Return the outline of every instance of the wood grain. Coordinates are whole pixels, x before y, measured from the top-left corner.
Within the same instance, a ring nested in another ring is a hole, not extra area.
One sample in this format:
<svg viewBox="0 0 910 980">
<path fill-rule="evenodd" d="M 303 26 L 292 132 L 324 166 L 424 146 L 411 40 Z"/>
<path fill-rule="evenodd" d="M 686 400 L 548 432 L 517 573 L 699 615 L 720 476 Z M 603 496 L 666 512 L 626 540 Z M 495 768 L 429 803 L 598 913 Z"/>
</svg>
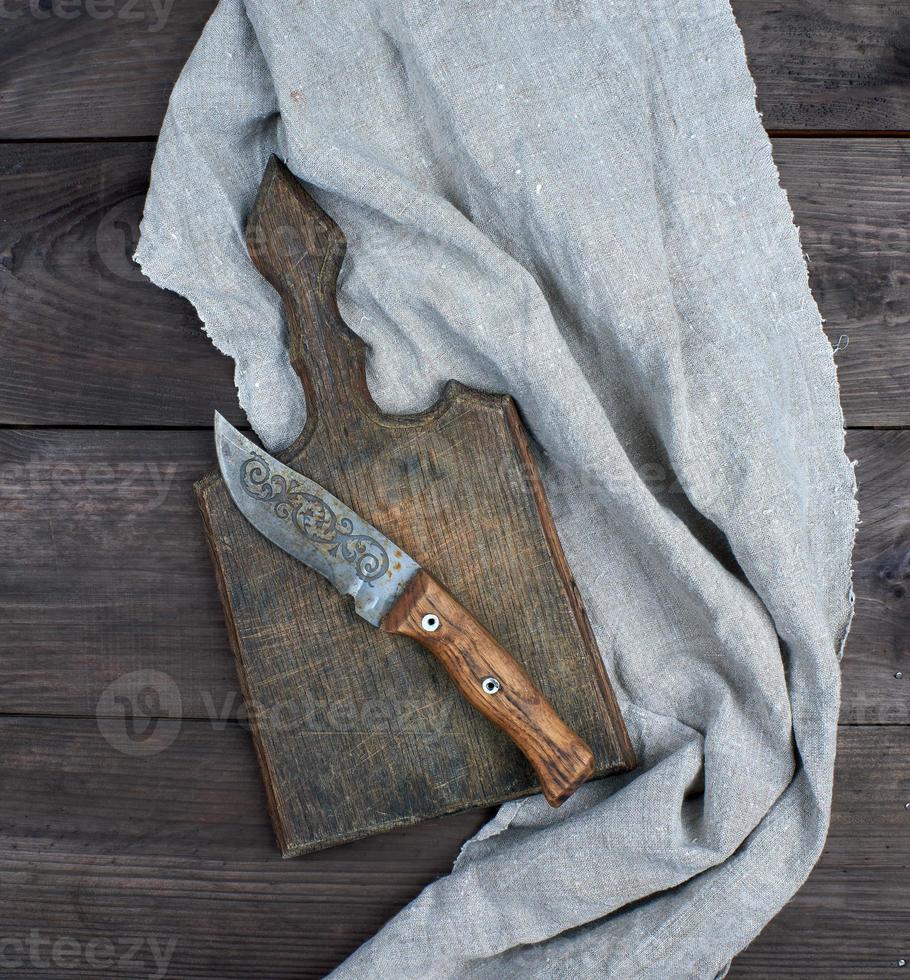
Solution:
<svg viewBox="0 0 910 980">
<path fill-rule="evenodd" d="M 855 616 L 844 662 L 844 686 L 840 720 L 852 724 L 910 724 L 910 430 L 881 432 L 861 431 L 848 433 L 848 452 L 855 461 L 859 492 L 860 524 L 853 556 L 856 601 Z"/>
<path fill-rule="evenodd" d="M 126 715 L 101 731 L 93 720 L 0 719 L 2 803 L 0 807 L 0 881 L 4 938 L 26 936 L 35 928 L 50 942 L 67 935 L 83 943 L 108 937 L 122 951 L 129 939 L 149 937 L 177 945 L 166 977 L 249 978 L 320 977 L 374 932 L 427 883 L 448 872 L 463 842 L 492 815 L 486 810 L 463 813 L 293 861 L 284 861 L 276 851 L 249 733 L 238 726 L 185 723 L 176 731 L 163 724 L 148 732 Z M 155 973 L 151 950 L 143 948 L 142 967 L 92 971 L 84 956 L 72 971 L 43 969 L 27 960 L 11 977 L 149 977 Z M 136 755 L 137 746 L 152 750 Z"/>
<path fill-rule="evenodd" d="M 181 0 L 171 6 L 151 0 L 117 1 L 109 18 L 92 17 L 90 3 L 60 4 L 67 17 L 56 15 L 50 5 L 10 0 L 0 26 L 0 138 L 154 137 L 160 128 L 170 90 L 214 5 L 214 0 Z M 733 0 L 734 11 L 742 31 L 766 126 L 772 129 L 910 130 L 906 6 L 899 0 Z"/>
<path fill-rule="evenodd" d="M 157 669 L 173 677 L 181 692 L 185 714 L 200 717 L 237 716 L 240 706 L 218 598 L 192 494 L 192 482 L 215 463 L 211 432 L 47 431 L 0 430 L 0 585 L 1 711 L 93 716 L 102 693 L 116 679 L 135 670 Z"/>
<path fill-rule="evenodd" d="M 772 130 L 910 130 L 910 49 L 908 45 L 910 14 L 903 0 L 733 0 L 734 12 L 743 35 L 749 67 L 757 83 L 758 103 L 766 127 Z"/>
<path fill-rule="evenodd" d="M 208 433 L 0 432 L 0 551 L 11 557 L 0 574 L 0 710 L 92 715 L 92 719 L 2 719 L 0 859 L 5 935 L 26 937 L 30 928 L 57 937 L 178 940 L 171 976 L 321 977 L 432 878 L 446 871 L 462 840 L 485 820 L 482 811 L 435 821 L 286 864 L 276 861 L 248 733 L 228 718 L 243 717 L 204 546 L 193 516 L 189 484 L 212 461 Z M 151 146 L 0 146 L 0 292 L 0 422 L 99 425 L 209 425 L 212 408 L 234 405 L 231 365 L 205 341 L 189 305 L 142 282 L 126 261 L 141 211 Z M 731 977 L 899 977 L 898 958 L 908 959 L 906 800 L 910 800 L 907 730 L 909 719 L 910 610 L 906 599 L 910 451 L 906 433 L 855 432 L 848 443 L 858 460 L 863 522 L 856 546 L 857 614 L 844 663 L 843 722 L 841 735 L 831 836 L 821 863 L 798 896 L 734 964 Z M 906 145 L 896 140 L 844 141 L 775 140 L 775 152 L 812 264 L 812 283 L 833 339 L 849 333 L 851 345 L 837 356 L 848 423 L 867 426 L 910 425 L 907 329 Z M 139 21 L 28 17 L 0 20 L 0 138 L 149 136 L 157 132 L 171 86 L 215 0 L 180 0 L 161 31 L 151 31 L 150 6 Z M 889 0 L 734 0 L 766 127 L 778 130 L 910 130 L 906 4 Z M 208 719 L 201 727 L 185 720 L 174 744 L 156 758 L 125 756 L 100 737 L 93 715 L 105 689 L 137 695 L 156 668 L 175 680 L 185 714 Z M 96 978 L 99 971 L 83 962 L 64 975 Z M 26 963 L 20 975 L 44 978 L 50 970 Z"/>
<path fill-rule="evenodd" d="M 0 599 L 0 713 L 92 716 L 105 689 L 132 671 L 158 670 L 171 677 L 179 690 L 184 716 L 220 722 L 244 716 L 210 562 L 193 500 L 192 482 L 215 464 L 211 432 L 39 431 L 0 431 Z M 843 722 L 869 724 L 910 724 L 910 604 L 907 555 L 910 550 L 910 431 L 849 432 L 848 451 L 857 462 L 861 518 L 855 554 L 856 615 L 844 661 Z"/>
<path fill-rule="evenodd" d="M 168 976 L 186 978 L 301 980 L 323 976 L 429 882 L 448 871 L 464 839 L 482 826 L 489 811 L 464 813 L 290 861 L 282 861 L 274 851 L 255 761 L 247 733 L 238 727 L 185 723 L 164 751 L 141 757 L 117 749 L 117 730 L 108 730 L 109 742 L 93 720 L 1 718 L 0 886 L 3 894 L 3 937 L 26 938 L 33 928 L 49 940 L 71 935 L 81 942 L 107 937 L 119 947 L 132 937 L 177 942 Z M 910 796 L 910 731 L 906 727 L 842 728 L 831 834 L 821 863 L 797 897 L 736 962 L 734 977 L 816 977 L 841 980 L 887 976 L 906 942 L 910 855 L 904 803 Z M 90 969 L 83 959 L 74 969 L 54 973 L 25 962 L 16 977 L 72 976 L 92 980 L 107 974 Z M 145 972 L 122 970 L 114 976 L 150 975 L 153 971 L 151 953 L 144 947 Z"/>
<path fill-rule="evenodd" d="M 4 202 L 0 228 L 0 424 L 155 425 L 209 425 L 216 406 L 238 423 L 232 363 L 209 344 L 189 303 L 149 284 L 129 261 L 138 230 L 152 149 L 136 144 L 0 146 L 0 189 Z M 776 140 L 773 147 L 810 258 L 811 281 L 832 341 L 849 334 L 849 346 L 839 354 L 842 399 L 849 425 L 910 425 L 910 188 L 906 140 Z"/>
<path fill-rule="evenodd" d="M 306 390 L 307 427 L 280 460 L 328 490 L 394 541 L 429 573 L 438 576 L 528 671 L 560 716 L 595 752 L 597 776 L 634 767 L 634 753 L 555 532 L 545 530 L 553 519 L 536 486 L 540 483 L 510 397 L 478 393 L 449 381 L 438 403 L 422 414 L 395 416 L 382 413 L 372 400 L 365 375 L 365 346 L 340 319 L 334 293 L 345 247 L 343 234 L 284 166 L 273 158 L 246 227 L 252 261 L 283 298 L 288 320 L 290 359 Z M 257 706 L 250 718 L 279 845 L 290 856 L 444 813 L 513 798 L 538 790 L 534 772 L 517 745 L 468 705 L 422 646 L 376 629 L 352 614 L 349 599 L 263 537 L 239 512 L 217 472 L 196 485 L 246 703 Z M 546 767 L 555 801 L 569 788 L 554 786 L 556 771 Z M 351 712 L 345 724 L 334 719 L 340 706 Z"/>
<path fill-rule="evenodd" d="M 799 893 L 734 962 L 729 978 L 765 980 L 804 980 L 809 977 L 842 980 L 903 976 L 897 960 L 906 959 L 910 937 L 910 835 L 908 831 L 910 791 L 910 729 L 904 726 L 874 728 L 840 728 L 831 827 L 821 860 Z"/>
<path fill-rule="evenodd" d="M 178 942 L 169 976 L 230 978 L 323 976 L 431 879 L 447 870 L 463 839 L 485 821 L 483 810 L 438 820 L 291 862 L 277 860 L 204 547 L 190 500 L 190 482 L 213 463 L 208 432 L 0 432 L 0 623 L 0 710 L 72 717 L 0 719 L 0 884 L 5 936 L 112 940 L 122 953 L 133 937 Z M 188 304 L 141 281 L 128 262 L 146 187 L 151 145 L 0 145 L 0 425 L 209 426 L 212 409 L 234 405 L 231 365 L 207 343 Z M 832 829 L 822 862 L 798 895 L 733 966 L 732 978 L 899 977 L 898 958 L 908 959 L 908 739 L 910 610 L 906 601 L 910 448 L 906 433 L 853 432 L 847 443 L 858 465 L 862 518 L 856 554 L 857 613 L 844 664 L 844 697 Z M 907 194 L 905 141 L 775 140 L 775 152 L 812 264 L 812 284 L 833 339 L 849 333 L 850 346 L 838 355 L 846 419 L 855 426 L 910 425 L 907 325 Z M 171 86 L 215 0 L 180 0 L 159 32 L 148 5 L 131 21 L 117 2 L 114 19 L 64 18 L 13 0 L 0 22 L 0 138 L 154 136 Z M 909 130 L 908 6 L 896 0 L 734 0 L 766 125 L 773 130 Z M 158 756 L 129 756 L 105 741 L 94 718 L 101 698 L 134 698 L 127 742 L 171 738 L 173 723 L 154 723 L 142 698 L 156 671 L 172 678 L 185 716 L 174 742 Z M 83 959 L 58 974 L 95 980 L 100 972 Z M 27 962 L 17 975 L 45 979 L 50 969 Z"/>
<path fill-rule="evenodd" d="M 380 624 L 386 632 L 412 638 L 434 654 L 465 698 L 483 715 L 512 739 L 533 767 L 544 796 L 551 806 L 558 807 L 592 776 L 595 768 L 595 757 L 588 745 L 566 725 L 526 672 L 480 623 L 437 582 L 421 569 Z"/>
<path fill-rule="evenodd" d="M 214 408 L 221 405 L 233 422 L 244 418 L 237 409 L 232 364 L 209 343 L 189 302 L 156 287 L 143 277 L 131 259 L 136 244 L 153 148 L 145 145 L 115 144 L 0 146 L 0 193 L 4 202 L 0 227 L 0 423 L 119 425 L 210 425 Z"/>
<path fill-rule="evenodd" d="M 793 207 L 809 266 L 811 287 L 825 321 L 828 335 L 834 345 L 843 334 L 848 338 L 847 346 L 837 354 L 838 376 L 848 426 L 897 426 L 910 424 L 910 140 L 869 140 L 827 141 L 791 139 L 774 141 L 774 156 Z"/>
<path fill-rule="evenodd" d="M 0 30 L 0 139 L 154 137 L 159 131 L 171 89 L 216 4 L 214 0 L 179 0 L 173 3 L 150 0 L 117 0 L 112 4 L 82 2 L 59 4 L 15 0 L 6 4 Z"/>
</svg>

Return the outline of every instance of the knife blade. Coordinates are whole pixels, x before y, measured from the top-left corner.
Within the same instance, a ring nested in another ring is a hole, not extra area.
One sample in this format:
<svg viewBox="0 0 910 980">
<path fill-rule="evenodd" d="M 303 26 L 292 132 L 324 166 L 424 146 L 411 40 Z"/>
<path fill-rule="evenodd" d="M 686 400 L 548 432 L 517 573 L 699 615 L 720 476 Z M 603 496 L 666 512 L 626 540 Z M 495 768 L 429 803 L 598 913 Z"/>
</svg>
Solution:
<svg viewBox="0 0 910 980">
<path fill-rule="evenodd" d="M 267 539 L 306 566 L 323 575 L 343 595 L 353 596 L 355 612 L 376 628 L 416 640 L 437 658 L 464 697 L 515 742 L 533 767 L 548 803 L 559 807 L 594 771 L 595 759 L 588 745 L 562 721 L 556 711 L 524 670 L 493 637 L 455 598 L 403 549 L 324 488 L 263 451 L 216 412 L 215 437 L 219 467 L 230 496 L 242 515 Z"/>
</svg>

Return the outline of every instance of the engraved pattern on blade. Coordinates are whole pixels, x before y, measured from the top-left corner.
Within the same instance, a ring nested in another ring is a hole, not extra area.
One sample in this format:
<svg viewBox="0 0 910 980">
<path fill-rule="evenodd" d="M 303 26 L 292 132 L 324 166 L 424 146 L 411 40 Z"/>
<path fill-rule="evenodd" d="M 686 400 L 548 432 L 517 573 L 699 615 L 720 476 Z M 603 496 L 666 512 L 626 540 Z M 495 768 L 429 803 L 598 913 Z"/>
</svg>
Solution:
<svg viewBox="0 0 910 980">
<path fill-rule="evenodd" d="M 356 613 L 377 627 L 420 567 L 410 556 L 325 489 L 281 463 L 259 448 L 216 413 L 215 420 L 216 446 L 221 473 L 234 503 L 252 525 L 268 539 L 296 559 L 326 577 L 341 594 L 354 596 Z"/>
<path fill-rule="evenodd" d="M 254 452 L 241 465 L 240 475 L 243 488 L 251 496 L 272 506 L 274 512 L 281 520 L 290 520 L 310 542 L 325 548 L 332 557 L 337 556 L 354 565 L 358 577 L 369 584 L 387 573 L 391 564 L 388 552 L 371 535 L 354 533 L 353 522 L 348 518 L 339 518 L 322 498 L 306 491 L 298 480 L 288 481 L 283 475 L 272 473 L 268 463 L 260 453 Z"/>
</svg>

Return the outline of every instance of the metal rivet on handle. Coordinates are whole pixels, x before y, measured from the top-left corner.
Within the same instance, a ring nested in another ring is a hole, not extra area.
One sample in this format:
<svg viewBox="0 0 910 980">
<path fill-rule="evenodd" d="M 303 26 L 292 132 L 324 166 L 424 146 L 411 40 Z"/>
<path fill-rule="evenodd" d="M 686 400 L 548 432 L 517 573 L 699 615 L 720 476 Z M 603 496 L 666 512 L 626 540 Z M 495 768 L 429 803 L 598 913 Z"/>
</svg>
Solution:
<svg viewBox="0 0 910 980">
<path fill-rule="evenodd" d="M 431 614 L 425 614 L 421 621 L 421 627 L 427 632 L 434 632 L 439 628 L 440 622 L 438 616 Z"/>
<path fill-rule="evenodd" d="M 493 695 L 499 692 L 501 688 L 501 685 L 498 679 L 492 676 L 489 676 L 484 679 L 481 684 L 483 692 L 489 695 Z"/>
</svg>

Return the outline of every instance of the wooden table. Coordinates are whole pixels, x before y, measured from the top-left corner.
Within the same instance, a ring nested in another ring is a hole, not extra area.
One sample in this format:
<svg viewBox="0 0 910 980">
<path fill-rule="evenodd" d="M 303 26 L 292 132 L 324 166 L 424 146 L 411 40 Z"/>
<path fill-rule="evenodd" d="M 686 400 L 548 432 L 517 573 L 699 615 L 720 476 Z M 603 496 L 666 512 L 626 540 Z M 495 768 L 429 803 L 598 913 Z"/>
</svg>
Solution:
<svg viewBox="0 0 910 980">
<path fill-rule="evenodd" d="M 466 814 L 286 863 L 275 850 L 190 484 L 212 465 L 212 410 L 236 404 L 231 363 L 211 348 L 187 303 L 146 283 L 130 263 L 154 144 L 170 87 L 212 7 L 212 0 L 178 0 L 162 23 L 150 0 L 98 7 L 75 0 L 63 7 L 12 0 L 0 18 L 0 445 L 0 971 L 23 977 L 156 976 L 172 945 L 168 977 L 321 977 L 450 864 L 462 840 L 485 821 L 487 813 Z M 858 460 L 862 519 L 855 555 L 857 614 L 846 657 L 834 814 L 826 852 L 804 888 L 735 964 L 732 977 L 903 977 L 898 961 L 910 958 L 910 502 L 910 13 L 902 0 L 737 0 L 735 5 L 781 174 L 800 224 L 814 288 L 832 338 L 850 336 L 838 357 L 850 455 Z M 103 717 L 134 701 L 138 712 L 127 727 Z"/>
</svg>

